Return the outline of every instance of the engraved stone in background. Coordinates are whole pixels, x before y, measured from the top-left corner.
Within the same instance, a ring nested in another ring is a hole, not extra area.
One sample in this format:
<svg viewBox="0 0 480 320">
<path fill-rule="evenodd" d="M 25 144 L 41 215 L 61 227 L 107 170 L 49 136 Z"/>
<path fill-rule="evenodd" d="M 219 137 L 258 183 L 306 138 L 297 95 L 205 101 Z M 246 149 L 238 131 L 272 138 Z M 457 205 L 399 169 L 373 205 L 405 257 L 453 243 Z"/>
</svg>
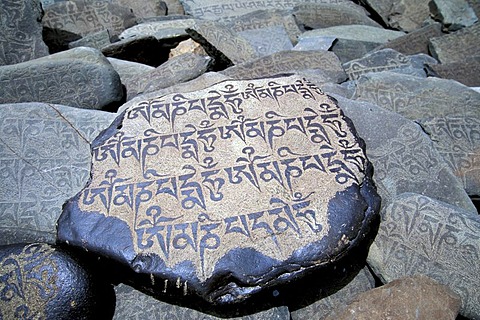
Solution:
<svg viewBox="0 0 480 320">
<path fill-rule="evenodd" d="M 480 39 L 480 23 L 476 23 L 473 26 L 462 29 L 453 33 L 444 35 L 440 37 L 432 38 L 430 41 L 430 49 L 433 56 L 442 63 L 462 62 L 467 58 L 476 55 L 480 52 L 480 42 L 477 40 Z"/>
<path fill-rule="evenodd" d="M 474 24 L 478 19 L 474 11 L 466 0 L 432 0 L 429 2 L 429 6 L 432 17 L 436 20 L 441 21 L 445 29 L 447 29 L 450 31 L 455 31 Z"/>
<path fill-rule="evenodd" d="M 324 77 L 332 82 L 338 83 L 342 82 L 346 79 L 346 75 L 338 59 L 334 53 L 326 51 L 284 51 L 268 56 L 260 58 L 250 62 L 230 67 L 220 73 L 235 79 L 246 79 L 259 78 L 271 76 L 278 74 L 292 73 L 307 69 L 317 69 Z"/>
<path fill-rule="evenodd" d="M 158 296 L 197 308 L 196 301 L 207 303 L 211 308 L 226 307 L 230 310 L 258 295 L 262 295 L 261 304 L 275 297 L 271 290 L 278 288 L 277 297 L 289 294 L 278 287 L 312 273 L 322 280 L 322 270 L 330 268 L 354 250 L 363 250 L 374 229 L 379 200 L 371 180 L 371 167 L 365 156 L 363 141 L 355 134 L 350 122 L 335 103 L 312 84 L 298 77 L 280 77 L 248 81 L 225 81 L 200 91 L 162 96 L 144 101 L 130 108 L 92 144 L 92 179 L 86 188 L 66 204 L 64 212 L 58 222 L 58 240 L 108 257 L 131 267 L 139 277 L 143 274 L 149 281 L 136 284 Z"/>
<path fill-rule="evenodd" d="M 378 276 L 386 282 L 403 277 L 419 274 L 425 275 L 449 287 L 462 297 L 462 307 L 459 313 L 468 318 L 475 319 L 480 318 L 480 293 L 478 289 L 480 285 L 480 266 L 478 262 L 480 253 L 480 216 L 475 213 L 469 213 L 457 207 L 416 194 L 406 193 L 401 195 L 382 212 L 382 221 L 379 232 L 369 251 L 368 262 Z"/>
<path fill-rule="evenodd" d="M 140 20 L 146 18 L 166 15 L 167 7 L 165 2 L 160 0 L 113 0 L 112 2 L 131 9 L 134 15 Z"/>
<path fill-rule="evenodd" d="M 350 100 L 335 95 L 345 113 L 354 123 L 358 132 L 364 139 L 367 145 L 367 156 L 374 166 L 375 170 L 374 178 L 380 195 L 382 199 L 382 207 L 388 205 L 395 196 L 407 192 L 413 192 L 446 202 L 472 212 L 476 212 L 476 208 L 466 193 L 462 184 L 442 157 L 428 135 L 422 129 L 419 125 L 395 113 L 372 104 L 358 101 Z M 375 125 L 381 122 L 381 126 Z"/>
<path fill-rule="evenodd" d="M 475 87 L 480 86 L 480 55 L 476 55 L 478 56 L 467 57 L 461 61 L 457 62 L 442 64 L 438 64 L 428 65 L 429 69 L 434 72 L 434 75 L 445 79 L 450 79 L 455 80 L 467 86 L 471 87 Z"/>
<path fill-rule="evenodd" d="M 406 277 L 392 281 L 385 285 L 357 295 L 357 297 L 347 305 L 339 305 L 334 312 L 327 317 L 326 320 L 385 320 L 426 319 L 449 320 L 454 319 L 457 317 L 461 304 L 461 298 L 447 286 L 441 284 L 425 276 L 417 275 L 418 276 Z"/>
<path fill-rule="evenodd" d="M 291 50 L 293 46 L 284 27 L 282 26 L 271 26 L 273 27 L 268 27 L 251 30 L 247 30 L 237 33 L 244 38 L 249 42 L 256 52 L 258 57 L 261 57 L 273 54 L 274 53 L 282 51 Z"/>
<path fill-rule="evenodd" d="M 111 285 L 102 282 L 99 278 L 92 275 L 90 270 L 78 259 L 64 251 L 46 244 L 35 243 L 31 244 L 20 244 L 5 246 L 0 246 L 0 318 L 5 319 L 105 319 L 113 316 L 115 306 L 114 290 Z"/>
<path fill-rule="evenodd" d="M 467 1 L 472 9 L 473 9 L 478 19 L 479 16 L 480 18 L 480 2 L 477 0 L 467 0 Z"/>
<path fill-rule="evenodd" d="M 113 58 L 106 58 L 111 64 L 120 77 L 122 84 L 128 83 L 133 78 L 140 75 L 144 75 L 154 70 L 155 68 L 150 66 L 134 62 Z"/>
<path fill-rule="evenodd" d="M 185 29 L 194 26 L 195 20 L 190 17 L 186 16 L 179 16 L 174 19 L 168 19 L 168 18 L 152 21 L 147 21 L 131 27 L 127 29 L 120 34 L 120 39 L 126 39 L 131 37 L 144 36 L 154 36 L 158 39 L 162 39 L 164 37 L 170 37 L 187 36 Z"/>
<path fill-rule="evenodd" d="M 42 11 L 40 3 L 36 0 L 19 0 L 15 1 L 0 1 L 0 10 L 2 17 L 0 20 L 0 65 L 4 65 L 15 64 L 48 55 L 48 49 L 42 38 L 42 29 L 41 25 Z"/>
<path fill-rule="evenodd" d="M 49 105 L 40 103 L 0 105 L 0 170 L 2 177 L 0 188 L 0 244 L 41 241 L 55 243 L 55 224 L 61 212 L 64 202 L 78 192 L 85 184 L 89 177 L 91 157 L 89 143 L 114 120 L 116 114 L 92 110 L 86 110 L 56 105 Z"/>
<path fill-rule="evenodd" d="M 69 43 L 68 42 L 68 47 L 71 48 L 80 47 L 84 46 L 94 48 L 100 50 L 104 47 L 109 45 L 111 44 L 109 31 L 106 29 L 93 33 L 87 35 L 78 40 L 73 41 Z"/>
<path fill-rule="evenodd" d="M 298 42 L 292 50 L 301 51 L 317 50 L 321 50 L 328 51 L 331 47 L 333 43 L 336 39 L 335 37 L 321 36 L 319 37 L 314 37 L 300 38 Z"/>
<path fill-rule="evenodd" d="M 0 103 L 39 102 L 54 103 L 87 109 L 102 109 L 109 108 L 113 105 L 119 103 L 123 96 L 120 78 L 108 61 L 97 49 L 81 47 L 14 65 L 0 67 Z"/>
</svg>

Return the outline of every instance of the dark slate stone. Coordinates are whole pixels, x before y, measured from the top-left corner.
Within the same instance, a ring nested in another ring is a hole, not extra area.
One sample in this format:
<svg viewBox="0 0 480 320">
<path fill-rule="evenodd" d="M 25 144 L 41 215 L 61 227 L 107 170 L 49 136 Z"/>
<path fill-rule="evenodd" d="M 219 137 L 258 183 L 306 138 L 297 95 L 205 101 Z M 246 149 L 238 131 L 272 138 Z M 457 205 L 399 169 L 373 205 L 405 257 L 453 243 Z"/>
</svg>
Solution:
<svg viewBox="0 0 480 320">
<path fill-rule="evenodd" d="M 0 67 L 0 103 L 41 102 L 61 104 L 84 109 L 111 109 L 123 99 L 123 91 L 121 85 L 120 78 L 108 61 L 98 50 L 92 48 L 80 47 L 41 58 L 13 65 Z"/>
<path fill-rule="evenodd" d="M 284 27 L 282 26 L 271 26 L 273 27 L 268 27 L 251 30 L 246 30 L 238 33 L 239 35 L 246 39 L 251 45 L 254 49 L 258 57 L 266 56 L 278 52 L 282 51 L 291 50 L 293 46 Z"/>
<path fill-rule="evenodd" d="M 100 50 L 104 47 L 111 44 L 110 34 L 108 30 L 104 28 L 104 30 L 89 34 L 77 40 L 68 43 L 68 47 L 71 48 L 80 47 L 84 46 L 94 48 Z"/>
<path fill-rule="evenodd" d="M 114 120 L 115 114 L 93 110 L 87 110 L 51 104 L 35 103 L 0 105 L 0 171 L 2 175 L 0 186 L 0 244 L 8 244 L 24 242 L 55 242 L 56 222 L 61 212 L 64 202 L 78 192 L 85 184 L 89 177 L 91 157 L 89 147 L 94 138 Z"/>
<path fill-rule="evenodd" d="M 371 179 L 372 168 L 365 156 L 363 140 L 357 136 L 350 120 L 345 117 L 335 102 L 306 80 L 294 76 L 245 81 L 225 81 L 200 91 L 159 96 L 131 107 L 92 143 L 92 178 L 84 190 L 68 201 L 58 222 L 58 238 L 61 243 L 68 243 L 105 257 L 127 267 L 122 280 L 164 300 L 214 313 L 226 313 L 231 316 L 256 308 L 265 309 L 276 303 L 282 304 L 302 292 L 305 287 L 292 287 L 298 282 L 315 287 L 332 285 L 339 276 L 346 277 L 346 270 L 341 263 L 364 264 L 360 254 L 365 253 L 376 226 L 379 199 Z"/>
<path fill-rule="evenodd" d="M 42 38 L 42 27 L 40 22 L 43 14 L 41 6 L 38 0 L 19 0 L 17 1 L 0 1 L 0 10 L 2 17 L 0 20 L 0 65 L 6 65 L 19 63 L 44 56 L 48 55 L 48 49 Z"/>
<path fill-rule="evenodd" d="M 477 23 L 472 26 L 464 28 L 458 31 L 438 37 L 432 38 L 430 41 L 430 49 L 433 56 L 443 64 L 444 63 L 462 62 L 467 58 L 477 55 L 480 50 L 480 43 L 478 40 L 480 37 L 480 23 Z"/>
<path fill-rule="evenodd" d="M 461 297 L 462 303 L 460 314 L 471 319 L 476 319 L 480 317 L 480 292 L 478 288 L 480 284 L 480 265 L 477 260 L 480 255 L 480 216 L 476 213 L 467 212 L 459 208 L 421 195 L 410 193 L 406 193 L 399 196 L 381 213 L 382 217 L 379 233 L 369 251 L 368 262 L 374 271 L 385 283 L 402 277 L 416 275 L 425 275 L 449 287 Z"/>
<path fill-rule="evenodd" d="M 140 20 L 147 18 L 161 16 L 165 16 L 167 13 L 167 6 L 165 2 L 161 0 L 113 0 L 112 2 L 130 9 L 132 10 L 134 15 Z"/>
<path fill-rule="evenodd" d="M 467 86 L 472 87 L 480 87 L 480 55 L 477 56 L 467 57 L 464 60 L 457 62 L 442 64 L 429 64 L 428 67 L 431 75 L 446 79 L 450 79 L 455 80 Z"/>
<path fill-rule="evenodd" d="M 434 19 L 442 22 L 444 28 L 450 31 L 455 31 L 472 25 L 478 21 L 478 19 L 474 11 L 466 0 L 431 0 L 429 3 L 430 12 Z"/>
<path fill-rule="evenodd" d="M 315 69 L 331 82 L 339 83 L 346 80 L 346 75 L 336 55 L 331 52 L 325 51 L 283 51 L 272 55 L 260 58 L 250 62 L 231 67 L 221 72 L 222 74 L 235 79 L 251 79 L 272 76 L 278 74 L 292 73 L 304 70 Z"/>
<path fill-rule="evenodd" d="M 321 50 L 328 51 L 331 47 L 336 39 L 335 37 L 324 36 L 320 36 L 318 37 L 314 37 L 300 38 L 298 42 L 292 50 L 303 51 L 312 51 Z"/>
<path fill-rule="evenodd" d="M 195 20 L 188 16 L 167 16 L 165 17 L 161 17 L 152 21 L 147 21 L 131 27 L 127 29 L 120 34 L 120 39 L 127 39 L 133 37 L 138 37 L 153 36 L 160 40 L 165 39 L 187 36 L 185 29 L 194 26 Z"/>
<path fill-rule="evenodd" d="M 150 66 L 134 62 L 113 58 L 106 58 L 111 64 L 120 77 L 122 84 L 128 83 L 133 78 L 140 75 L 149 73 L 156 68 Z"/>
<path fill-rule="evenodd" d="M 102 282 L 98 276 L 93 275 L 91 270 L 76 258 L 60 248 L 56 248 L 46 244 L 32 243 L 0 246 L 0 318 L 5 319 L 95 319 L 112 317 L 115 307 L 114 291 L 112 286 Z"/>
</svg>

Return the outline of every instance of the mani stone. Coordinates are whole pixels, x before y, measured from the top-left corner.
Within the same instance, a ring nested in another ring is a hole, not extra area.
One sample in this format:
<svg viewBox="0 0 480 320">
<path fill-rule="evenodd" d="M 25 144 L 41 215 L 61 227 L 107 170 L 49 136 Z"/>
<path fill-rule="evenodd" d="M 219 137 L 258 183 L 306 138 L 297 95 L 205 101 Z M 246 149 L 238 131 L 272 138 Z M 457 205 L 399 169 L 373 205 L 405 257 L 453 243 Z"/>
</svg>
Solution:
<svg viewBox="0 0 480 320">
<path fill-rule="evenodd" d="M 249 79 L 273 76 L 279 74 L 293 73 L 297 71 L 314 69 L 326 79 L 336 83 L 342 82 L 346 79 L 346 75 L 341 65 L 339 60 L 334 53 L 326 51 L 284 51 L 260 58 L 250 62 L 234 66 L 224 70 L 220 73 L 235 79 Z"/>
<path fill-rule="evenodd" d="M 89 34 L 77 40 L 68 43 L 68 47 L 71 48 L 80 47 L 84 46 L 94 48 L 100 50 L 104 47 L 111 44 L 110 38 L 110 34 L 108 30 L 104 28 L 104 30 Z"/>
<path fill-rule="evenodd" d="M 207 56 L 204 56 L 188 53 L 170 59 L 166 62 L 148 73 L 138 75 L 130 79 L 125 85 L 127 89 L 127 100 L 130 100 L 136 96 L 168 87 L 178 83 L 184 82 L 193 79 L 206 72 L 211 62 L 211 58 Z"/>
<path fill-rule="evenodd" d="M 124 30 L 132 26 L 136 23 L 136 18 L 130 9 L 116 4 L 105 1 L 85 0 L 69 0 L 67 1 L 57 2 L 45 8 L 45 14 L 42 21 L 43 27 L 43 37 L 51 52 L 57 52 L 68 48 L 68 43 L 77 40 L 86 35 L 106 29 L 110 30 L 111 36 L 117 36 Z"/>
<path fill-rule="evenodd" d="M 356 252 L 366 250 L 377 223 L 377 212 L 380 203 L 371 179 L 372 168 L 365 155 L 363 142 L 355 133 L 352 125 L 335 102 L 308 81 L 294 76 L 247 81 L 225 81 L 200 91 L 159 96 L 131 107 L 92 143 L 92 178 L 86 187 L 66 204 L 57 225 L 59 243 L 66 243 L 112 259 L 131 268 L 135 273 L 135 280 L 125 272 L 125 277 L 157 297 L 193 308 L 210 308 L 212 313 L 224 309 L 232 313 L 243 310 L 246 304 L 266 306 L 289 295 L 288 286 L 310 274 L 326 283 L 332 279 L 331 272 L 343 272 L 334 268 L 344 257 L 357 257 Z"/>
<path fill-rule="evenodd" d="M 185 30 L 187 28 L 193 27 L 196 21 L 190 17 L 184 16 L 180 16 L 175 19 L 167 19 L 167 17 L 158 21 L 147 21 L 131 27 L 125 30 L 119 35 L 120 39 L 126 39 L 131 37 L 146 36 L 153 36 L 160 40 L 166 38 L 172 38 L 177 37 L 186 36 L 187 34 Z"/>
<path fill-rule="evenodd" d="M 119 75 L 121 80 L 122 84 L 128 83 L 133 78 L 137 76 L 146 74 L 154 70 L 155 68 L 151 66 L 146 65 L 139 63 L 109 57 L 107 59 Z"/>
<path fill-rule="evenodd" d="M 0 290 L 1 294 L 0 305 L 0 318 L 5 319 L 95 319 L 112 317 L 115 308 L 114 291 L 111 285 L 101 282 L 99 277 L 92 274 L 91 269 L 67 252 L 47 244 L 33 243 L 0 246 Z"/>
<path fill-rule="evenodd" d="M 247 30 L 237 33 L 241 36 L 247 40 L 254 49 L 258 57 L 268 56 L 277 52 L 290 50 L 293 49 L 293 46 L 284 27 L 282 26 L 275 26 L 271 27 L 266 27 L 261 29 Z"/>
<path fill-rule="evenodd" d="M 471 87 L 475 87 L 480 86 L 480 55 L 475 55 L 477 56 L 467 57 L 460 62 L 455 62 L 443 64 L 428 64 L 428 68 L 433 71 L 433 75 L 446 79 L 451 79 L 459 82 L 467 86 Z"/>
<path fill-rule="evenodd" d="M 40 3 L 36 0 L 20 0 L 16 1 L 0 1 L 0 10 L 2 17 L 0 20 L 0 65 L 7 65 L 19 63 L 44 56 L 48 55 L 48 49 L 42 38 L 42 26 L 40 22 L 42 18 L 42 9 Z"/>
<path fill-rule="evenodd" d="M 334 95 L 346 114 L 354 123 L 358 132 L 364 139 L 367 145 L 367 155 L 375 169 L 374 179 L 381 197 L 383 207 L 390 203 L 395 196 L 407 192 L 413 192 L 446 202 L 472 212 L 476 212 L 476 208 L 466 193 L 462 184 L 454 174 L 439 152 L 430 138 L 418 124 L 403 117 L 396 113 L 366 102 L 350 100 Z M 382 126 L 375 125 L 381 122 Z"/>
<path fill-rule="evenodd" d="M 416 194 L 406 193 L 397 197 L 382 213 L 382 220 L 378 234 L 369 251 L 368 262 L 375 272 L 385 283 L 402 277 L 420 274 L 425 275 L 449 287 L 461 297 L 462 303 L 460 314 L 468 318 L 475 319 L 480 318 L 480 293 L 478 289 L 480 282 L 480 266 L 478 259 L 480 252 L 480 216 L 476 213 L 471 213 L 454 206 Z"/>
<path fill-rule="evenodd" d="M 61 104 L 84 109 L 107 109 L 121 100 L 123 95 L 120 78 L 108 61 L 98 50 L 92 48 L 80 47 L 44 57 L 13 65 L 0 67 L 0 103 L 41 102 Z"/>
<path fill-rule="evenodd" d="M 431 39 L 430 42 L 430 49 L 433 56 L 443 64 L 444 63 L 462 62 L 467 58 L 477 55 L 480 50 L 480 45 L 478 40 L 480 37 L 480 23 L 473 24 L 474 25 L 455 32 Z"/>
<path fill-rule="evenodd" d="M 464 0 L 430 0 L 429 5 L 430 11 L 434 19 L 442 22 L 444 28 L 450 31 L 455 31 L 472 25 L 479 20 L 478 19 L 474 11 L 470 6 L 468 2 Z"/>
<path fill-rule="evenodd" d="M 146 18 L 160 16 L 165 16 L 167 12 L 167 8 L 166 3 L 160 0 L 115 0 L 111 1 L 119 5 L 123 6 L 132 10 L 134 15 L 141 20 Z"/>
<path fill-rule="evenodd" d="M 335 37 L 330 37 L 326 36 L 324 37 L 316 37 L 300 38 L 298 42 L 292 50 L 301 51 L 315 51 L 319 50 L 328 51 L 331 47 L 336 39 Z"/>
<path fill-rule="evenodd" d="M 450 288 L 435 281 L 426 276 L 416 275 L 418 276 L 406 277 L 392 281 L 385 285 L 360 294 L 351 302 L 346 305 L 338 307 L 326 320 L 382 320 L 386 319 L 393 320 L 451 320 L 457 317 L 461 304 L 460 296 L 453 292 Z"/>
<path fill-rule="evenodd" d="M 0 244 L 41 241 L 55 244 L 55 224 L 61 212 L 63 203 L 79 191 L 85 184 L 89 177 L 91 157 L 90 152 L 90 142 L 115 119 L 115 114 L 93 110 L 86 110 L 51 104 L 35 103 L 25 103 L 21 104 L 0 104 L 0 170 L 2 177 L 0 188 Z"/>
<path fill-rule="evenodd" d="M 137 290 L 125 284 L 121 284 L 115 287 L 116 297 L 117 303 L 113 320 L 135 319 L 150 320 L 169 320 L 173 319 L 184 320 L 194 319 L 211 320 L 222 320 L 220 318 L 191 309 L 170 304 L 160 301 Z M 231 320 L 290 320 L 290 314 L 287 306 L 283 306 L 259 312 L 251 315 L 233 318 L 228 318 Z"/>
</svg>

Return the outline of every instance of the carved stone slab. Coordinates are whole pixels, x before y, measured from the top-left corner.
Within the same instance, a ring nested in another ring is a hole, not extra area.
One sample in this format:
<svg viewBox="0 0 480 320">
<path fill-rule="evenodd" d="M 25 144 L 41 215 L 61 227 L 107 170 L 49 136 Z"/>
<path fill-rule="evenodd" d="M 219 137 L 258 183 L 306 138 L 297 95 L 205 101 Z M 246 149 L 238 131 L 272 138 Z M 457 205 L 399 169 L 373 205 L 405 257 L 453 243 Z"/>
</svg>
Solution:
<svg viewBox="0 0 480 320">
<path fill-rule="evenodd" d="M 289 293 L 280 289 L 272 295 L 273 288 L 332 266 L 340 259 L 369 239 L 380 201 L 371 180 L 371 167 L 365 156 L 363 142 L 335 102 L 306 80 L 294 76 L 247 81 L 226 81 L 196 92 L 160 96 L 132 107 L 93 143 L 92 179 L 84 189 L 67 203 L 58 223 L 58 240 L 109 257 L 131 268 L 149 280 L 139 285 L 160 297 L 185 301 L 193 308 L 197 299 L 218 307 L 235 305 L 267 292 L 260 301 Z"/>
<path fill-rule="evenodd" d="M 430 42 L 430 49 L 433 56 L 442 63 L 462 62 L 467 58 L 476 55 L 480 52 L 480 44 L 478 40 L 480 37 L 480 24 L 478 23 L 470 27 L 467 27 L 461 30 L 455 32 L 431 39 Z"/>
<path fill-rule="evenodd" d="M 436 64 L 428 65 L 429 69 L 434 72 L 434 75 L 446 79 L 450 79 L 455 80 L 467 86 L 472 87 L 476 87 L 480 86 L 480 55 L 476 56 L 470 57 L 464 59 L 460 62 L 456 62 L 443 64 Z"/>
<path fill-rule="evenodd" d="M 37 102 L 55 103 L 88 109 L 102 109 L 119 102 L 124 97 L 119 76 L 107 60 L 97 49 L 82 47 L 17 64 L 0 67 L 0 103 Z"/>
<path fill-rule="evenodd" d="M 0 318 L 5 319 L 82 319 L 105 318 L 111 317 L 115 308 L 115 304 L 113 288 L 90 274 L 89 270 L 85 268 L 84 264 L 64 251 L 46 244 L 35 243 L 31 244 L 20 244 L 5 246 L 0 246 Z"/>
<path fill-rule="evenodd" d="M 258 57 L 270 55 L 277 52 L 291 50 L 293 46 L 284 27 L 282 26 L 273 26 L 259 29 L 250 30 L 246 30 L 238 33 L 239 35 L 246 39 L 251 45 L 254 49 Z"/>
<path fill-rule="evenodd" d="M 328 51 L 331 47 L 333 43 L 336 39 L 335 37 L 321 36 L 319 37 L 312 37 L 300 38 L 298 42 L 292 50 L 304 51 L 315 50 L 321 50 Z"/>
<path fill-rule="evenodd" d="M 42 18 L 42 10 L 38 0 L 20 0 L 15 2 L 7 1 L 0 1 L 0 11 L 2 14 L 2 19 L 0 19 L 0 65 L 4 65 L 15 64 L 48 55 L 48 49 L 42 38 L 42 27 L 40 22 Z"/>
<path fill-rule="evenodd" d="M 478 19 L 474 11 L 466 0 L 433 0 L 429 2 L 430 11 L 434 19 L 442 22 L 444 28 L 450 31 L 455 31 L 474 24 Z"/>
<path fill-rule="evenodd" d="M 167 11 L 167 6 L 165 2 L 161 0 L 115 0 L 111 2 L 113 2 L 120 5 L 131 9 L 134 15 L 141 20 L 146 18 L 153 17 L 162 16 L 166 15 Z"/>
<path fill-rule="evenodd" d="M 168 19 L 157 21 L 148 21 L 131 27 L 122 32 L 119 37 L 122 39 L 126 39 L 131 37 L 144 36 L 154 36 L 158 39 L 161 39 L 160 35 L 163 37 L 169 36 L 170 37 L 175 37 L 179 36 L 186 35 L 185 29 L 194 26 L 195 20 L 190 17 L 185 16 L 184 18 L 174 19 Z"/>
<path fill-rule="evenodd" d="M 154 70 L 154 67 L 138 63 L 114 58 L 106 58 L 111 64 L 120 77 L 122 84 L 128 83 L 133 78 L 140 75 L 144 75 Z"/>
<path fill-rule="evenodd" d="M 0 244 L 41 241 L 55 243 L 55 224 L 60 214 L 63 203 L 79 191 L 85 184 L 89 176 L 91 158 L 88 144 L 115 119 L 115 114 L 93 110 L 86 110 L 56 105 L 49 105 L 41 103 L 0 105 L 0 172 L 2 172 L 2 181 L 0 185 Z"/>
<path fill-rule="evenodd" d="M 78 40 L 73 41 L 67 44 L 69 48 L 81 47 L 83 46 L 95 48 L 101 50 L 102 48 L 111 44 L 110 35 L 109 31 L 106 29 L 93 33 L 87 35 Z"/>
<path fill-rule="evenodd" d="M 379 232 L 369 251 L 368 262 L 378 276 L 387 282 L 403 277 L 419 274 L 425 275 L 449 287 L 461 297 L 462 303 L 460 313 L 467 318 L 475 319 L 480 317 L 480 293 L 478 289 L 480 282 L 480 266 L 477 259 L 480 254 L 480 215 L 466 212 L 457 207 L 416 194 L 407 193 L 400 196 L 382 212 L 382 221 Z"/>
</svg>

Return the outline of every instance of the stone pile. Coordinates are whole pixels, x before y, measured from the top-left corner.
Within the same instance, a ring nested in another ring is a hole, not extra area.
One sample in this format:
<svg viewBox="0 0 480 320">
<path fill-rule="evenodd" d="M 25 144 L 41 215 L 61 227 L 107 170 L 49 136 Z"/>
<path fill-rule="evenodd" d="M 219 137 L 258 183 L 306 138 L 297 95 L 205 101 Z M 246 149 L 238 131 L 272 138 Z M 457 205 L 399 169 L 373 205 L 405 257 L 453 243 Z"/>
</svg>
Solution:
<svg viewBox="0 0 480 320">
<path fill-rule="evenodd" d="M 221 0 L 22 0 L 0 2 L 0 306 L 0 318 L 44 318 L 249 319 L 480 319 L 480 93 L 480 5 L 475 0 L 275 0 L 271 1 Z"/>
</svg>

